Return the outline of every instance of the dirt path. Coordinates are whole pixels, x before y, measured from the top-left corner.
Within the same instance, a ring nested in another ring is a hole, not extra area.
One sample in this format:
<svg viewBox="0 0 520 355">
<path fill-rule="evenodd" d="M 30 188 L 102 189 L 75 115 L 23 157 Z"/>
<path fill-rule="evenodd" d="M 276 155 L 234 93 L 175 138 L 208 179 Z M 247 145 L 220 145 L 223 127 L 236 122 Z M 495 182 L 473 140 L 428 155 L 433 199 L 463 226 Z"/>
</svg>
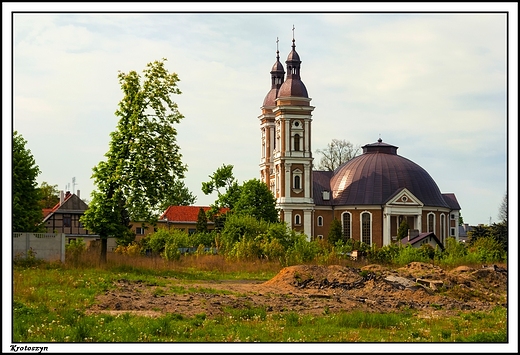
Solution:
<svg viewBox="0 0 520 355">
<path fill-rule="evenodd" d="M 269 312 L 295 312 L 299 314 L 321 314 L 359 309 L 369 312 L 392 312 L 407 309 L 417 310 L 422 317 L 435 317 L 465 311 L 487 311 L 498 305 L 507 306 L 507 269 L 493 265 L 478 269 L 462 266 L 447 272 L 430 264 L 413 262 L 402 268 L 394 270 L 375 265 L 369 265 L 359 269 L 335 265 L 330 266 L 300 265 L 283 268 L 274 278 L 266 282 L 240 281 L 218 281 L 187 283 L 172 278 L 167 280 L 168 285 L 160 287 L 122 279 L 117 282 L 116 289 L 96 298 L 96 303 L 88 312 L 117 314 L 127 312 L 149 316 L 159 316 L 167 313 L 176 313 L 188 317 L 203 313 L 210 318 L 224 314 L 227 308 L 244 309 L 254 307 L 264 307 Z"/>
</svg>

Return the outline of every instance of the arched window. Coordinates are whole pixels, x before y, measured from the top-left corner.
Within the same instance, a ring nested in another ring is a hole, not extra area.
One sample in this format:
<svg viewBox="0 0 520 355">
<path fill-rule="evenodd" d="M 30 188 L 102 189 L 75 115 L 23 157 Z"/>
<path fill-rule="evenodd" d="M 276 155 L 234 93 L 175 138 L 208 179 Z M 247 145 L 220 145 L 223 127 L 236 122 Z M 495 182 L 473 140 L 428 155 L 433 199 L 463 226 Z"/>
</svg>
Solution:
<svg viewBox="0 0 520 355">
<path fill-rule="evenodd" d="M 323 218 L 322 216 L 318 216 L 317 222 L 318 226 L 323 226 Z"/>
<path fill-rule="evenodd" d="M 371 216 L 369 212 L 363 212 L 361 215 L 361 241 L 366 244 L 371 245 Z"/>
<path fill-rule="evenodd" d="M 294 189 L 298 190 L 302 188 L 302 171 L 299 169 L 295 169 L 293 172 L 293 189 Z"/>
<path fill-rule="evenodd" d="M 299 177 L 298 175 L 294 177 L 294 187 L 295 189 L 299 189 L 301 188 L 300 175 Z"/>
<path fill-rule="evenodd" d="M 301 217 L 298 213 L 296 216 L 295 214 L 295 225 L 301 225 Z"/>
<path fill-rule="evenodd" d="M 349 239 L 351 238 L 351 213 L 347 212 L 346 212 L 342 214 L 342 225 L 343 237 L 348 240 Z"/>
<path fill-rule="evenodd" d="M 294 137 L 294 151 L 299 151 L 300 149 L 300 136 L 299 134 L 295 134 Z"/>
<path fill-rule="evenodd" d="M 440 219 L 441 226 L 440 227 L 440 239 L 441 243 L 445 244 L 446 230 L 446 226 L 445 215 L 443 214 L 441 214 Z"/>
<path fill-rule="evenodd" d="M 428 227 L 427 225 L 428 230 L 426 231 L 434 233 L 435 231 L 435 214 L 432 212 L 431 211 L 428 215 Z"/>
</svg>

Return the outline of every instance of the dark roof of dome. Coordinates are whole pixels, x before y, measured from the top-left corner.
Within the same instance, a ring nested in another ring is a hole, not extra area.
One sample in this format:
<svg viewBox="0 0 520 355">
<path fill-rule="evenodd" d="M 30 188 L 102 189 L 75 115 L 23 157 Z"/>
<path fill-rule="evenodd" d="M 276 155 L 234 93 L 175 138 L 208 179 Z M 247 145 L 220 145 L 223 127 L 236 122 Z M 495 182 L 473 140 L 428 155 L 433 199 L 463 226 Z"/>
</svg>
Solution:
<svg viewBox="0 0 520 355">
<path fill-rule="evenodd" d="M 304 84 L 301 80 L 297 79 L 287 78 L 283 83 L 280 88 L 278 95 L 280 97 L 290 97 L 288 96 L 297 97 L 303 97 L 308 98 L 307 90 Z"/>
<path fill-rule="evenodd" d="M 300 62 L 300 58 L 297 52 L 296 52 L 294 44 L 293 45 L 292 49 L 293 48 L 289 54 L 287 58 L 287 62 L 291 61 Z"/>
<path fill-rule="evenodd" d="M 330 184 L 335 205 L 353 205 L 360 204 L 377 205 L 386 203 L 398 189 L 406 188 L 424 204 L 428 206 L 449 207 L 434 180 L 423 168 L 410 160 L 397 155 L 397 147 L 379 141 L 379 142 L 363 146 L 363 154 L 352 159 L 336 169 L 331 179 Z"/>
<path fill-rule="evenodd" d="M 276 105 L 275 101 L 277 97 L 277 92 L 279 91 L 275 88 L 272 88 L 268 93 L 265 98 L 263 104 L 264 107 L 270 106 L 274 106 Z"/>
<path fill-rule="evenodd" d="M 277 60 L 273 66 L 271 70 L 271 73 L 277 73 L 275 72 L 285 73 L 284 68 L 280 61 L 277 58 Z"/>
</svg>

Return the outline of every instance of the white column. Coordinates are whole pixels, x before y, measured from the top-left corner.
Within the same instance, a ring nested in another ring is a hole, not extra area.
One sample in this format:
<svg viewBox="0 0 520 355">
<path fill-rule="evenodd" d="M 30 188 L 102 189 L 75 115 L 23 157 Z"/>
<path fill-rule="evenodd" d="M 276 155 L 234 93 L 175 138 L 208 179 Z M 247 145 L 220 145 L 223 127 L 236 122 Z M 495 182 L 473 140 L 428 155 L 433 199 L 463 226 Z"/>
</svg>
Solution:
<svg viewBox="0 0 520 355">
<path fill-rule="evenodd" d="M 304 136 L 305 136 L 304 140 L 305 140 L 304 148 L 304 152 L 306 153 L 310 151 L 310 143 L 311 145 L 310 138 L 310 128 L 309 121 L 305 120 L 305 125 L 304 123 L 305 128 L 305 132 Z M 307 154 L 304 155 L 307 156 Z"/>
<path fill-rule="evenodd" d="M 310 241 L 312 236 L 312 211 L 310 210 L 304 210 L 304 233 L 305 233 L 307 237 L 307 241 Z"/>
<path fill-rule="evenodd" d="M 285 200 L 292 198 L 290 193 L 292 184 L 291 171 L 291 163 L 285 163 L 285 179 L 284 177 L 285 183 Z"/>
<path fill-rule="evenodd" d="M 284 210 L 284 223 L 285 221 L 289 229 L 291 229 L 293 228 L 292 211 L 290 211 Z"/>
<path fill-rule="evenodd" d="M 384 212 L 383 213 L 383 244 L 382 246 L 390 245 L 391 243 L 391 215 Z"/>
<path fill-rule="evenodd" d="M 304 198 L 310 198 L 311 196 L 311 175 L 310 166 L 309 164 L 305 164 L 304 167 L 305 186 L 304 187 Z"/>
</svg>

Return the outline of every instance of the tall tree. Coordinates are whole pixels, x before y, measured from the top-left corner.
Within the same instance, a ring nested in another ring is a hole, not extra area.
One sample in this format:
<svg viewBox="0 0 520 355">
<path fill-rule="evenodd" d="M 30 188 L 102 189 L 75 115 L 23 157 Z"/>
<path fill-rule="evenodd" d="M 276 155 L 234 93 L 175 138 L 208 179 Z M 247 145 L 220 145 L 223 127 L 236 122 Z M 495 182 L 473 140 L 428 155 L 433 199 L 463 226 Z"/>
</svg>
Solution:
<svg viewBox="0 0 520 355">
<path fill-rule="evenodd" d="M 344 163 L 350 160 L 360 154 L 361 146 L 354 146 L 351 142 L 344 140 L 332 139 L 325 149 L 317 149 L 316 152 L 322 156 L 316 170 L 322 170 L 333 171 Z"/>
<path fill-rule="evenodd" d="M 222 208 L 226 208 L 233 209 L 240 196 L 241 188 L 233 174 L 233 165 L 226 165 L 224 164 L 220 167 L 210 176 L 210 180 L 206 182 L 202 182 L 202 190 L 204 194 L 209 195 L 217 191 L 217 198 L 215 202 L 209 206 L 212 208 L 208 212 L 210 220 L 214 220 L 215 216 L 219 214 Z"/>
<path fill-rule="evenodd" d="M 40 200 L 41 208 L 44 209 L 53 208 L 60 200 L 60 193 L 58 189 L 58 185 L 50 185 L 46 182 L 42 182 L 39 188 L 41 195 L 41 202 Z"/>
<path fill-rule="evenodd" d="M 169 195 L 165 195 L 163 200 L 160 206 L 160 210 L 166 210 L 170 206 L 187 206 L 192 205 L 196 202 L 196 197 L 185 185 L 184 181 L 179 179 L 175 181 L 173 185 Z"/>
<path fill-rule="evenodd" d="M 197 218 L 196 228 L 196 232 L 199 233 L 206 233 L 208 230 L 208 226 L 207 228 L 208 221 L 207 216 L 203 208 L 201 207 L 199 210 Z"/>
<path fill-rule="evenodd" d="M 276 206 L 276 200 L 273 194 L 265 183 L 260 181 L 259 179 L 252 179 L 243 183 L 240 188 L 240 195 L 233 207 L 233 212 L 236 214 L 249 215 L 263 221 L 274 223 L 279 221 L 279 215 Z"/>
<path fill-rule="evenodd" d="M 330 245 L 334 245 L 339 241 L 343 239 L 343 235 L 341 222 L 336 218 L 335 217 L 331 223 L 329 232 L 327 240 Z"/>
<path fill-rule="evenodd" d="M 403 219 L 399 226 L 397 233 L 397 240 L 400 241 L 404 238 L 408 236 L 409 226 L 406 219 Z"/>
<path fill-rule="evenodd" d="M 98 190 L 93 192 L 89 208 L 81 219 L 87 229 L 99 235 L 102 241 L 100 260 L 106 263 L 107 237 L 126 238 L 129 232 L 130 221 L 144 221 L 153 224 L 157 221 L 161 205 L 166 196 L 174 195 L 177 180 L 184 178 L 187 167 L 181 160 L 180 148 L 177 143 L 177 131 L 174 125 L 180 122 L 183 116 L 178 110 L 177 104 L 171 100 L 170 94 L 182 94 L 177 85 L 179 79 L 176 73 L 169 73 L 165 66 L 166 59 L 149 63 L 144 71 L 144 80 L 135 70 L 128 73 L 119 72 L 118 78 L 124 95 L 115 114 L 119 119 L 116 130 L 110 134 L 111 138 L 109 150 L 105 155 L 107 159 L 93 168 L 93 178 Z"/>
<path fill-rule="evenodd" d="M 40 204 L 41 196 L 36 180 L 37 176 L 41 173 L 30 150 L 26 147 L 27 141 L 17 131 L 13 131 L 12 179 L 12 199 L 12 224 L 13 232 L 43 232 L 45 229 L 41 223 L 43 219 L 42 209 Z"/>
</svg>

